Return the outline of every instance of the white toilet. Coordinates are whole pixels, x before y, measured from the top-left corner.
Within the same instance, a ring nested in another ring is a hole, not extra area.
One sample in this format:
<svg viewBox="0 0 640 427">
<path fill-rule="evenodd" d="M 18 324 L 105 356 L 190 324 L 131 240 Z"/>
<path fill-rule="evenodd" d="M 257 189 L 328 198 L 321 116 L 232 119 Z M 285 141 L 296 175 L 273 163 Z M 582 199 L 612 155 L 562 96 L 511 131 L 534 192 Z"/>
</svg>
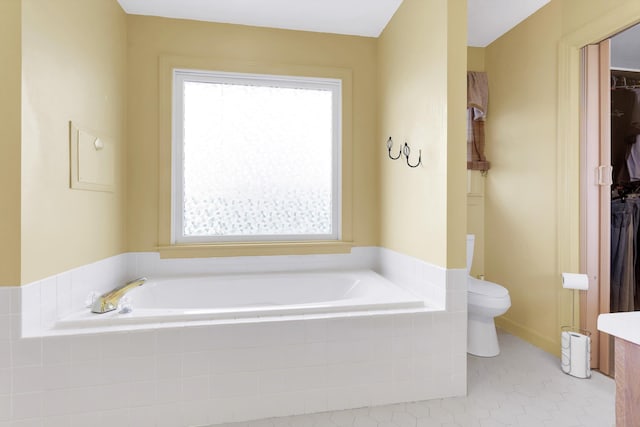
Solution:
<svg viewBox="0 0 640 427">
<path fill-rule="evenodd" d="M 495 283 L 474 278 L 469 275 L 472 263 L 475 239 L 475 235 L 467 235 L 467 258 L 468 312 L 467 352 L 473 355 L 485 357 L 497 356 L 500 352 L 496 331 L 494 318 L 505 313 L 511 305 L 510 297 L 507 289 Z"/>
</svg>

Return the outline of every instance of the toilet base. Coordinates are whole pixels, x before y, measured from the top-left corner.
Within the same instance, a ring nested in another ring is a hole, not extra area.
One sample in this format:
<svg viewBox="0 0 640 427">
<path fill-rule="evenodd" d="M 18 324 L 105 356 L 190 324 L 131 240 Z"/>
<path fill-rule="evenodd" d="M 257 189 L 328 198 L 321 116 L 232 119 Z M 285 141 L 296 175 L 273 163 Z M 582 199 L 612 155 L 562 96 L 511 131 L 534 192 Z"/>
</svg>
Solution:
<svg viewBox="0 0 640 427">
<path fill-rule="evenodd" d="M 494 318 L 489 318 L 479 319 L 471 315 L 468 319 L 467 342 L 467 353 L 477 356 L 486 357 L 496 357 L 500 352 Z"/>
</svg>

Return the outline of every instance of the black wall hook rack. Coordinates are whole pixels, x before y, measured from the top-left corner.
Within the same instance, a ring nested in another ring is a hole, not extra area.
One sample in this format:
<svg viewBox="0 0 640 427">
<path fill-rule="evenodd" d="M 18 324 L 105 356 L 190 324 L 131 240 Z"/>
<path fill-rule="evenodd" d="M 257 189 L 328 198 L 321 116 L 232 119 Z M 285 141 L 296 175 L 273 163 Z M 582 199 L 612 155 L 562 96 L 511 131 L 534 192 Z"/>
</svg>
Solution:
<svg viewBox="0 0 640 427">
<path fill-rule="evenodd" d="M 393 148 L 394 143 L 391 136 L 387 139 L 386 145 L 388 149 L 388 155 L 390 159 L 395 160 L 399 159 L 403 155 L 405 156 L 408 167 L 414 168 L 418 167 L 422 163 L 421 158 L 421 150 L 419 150 L 419 157 L 417 163 L 412 165 L 409 160 L 411 149 L 406 141 L 399 151 L 397 156 L 392 156 L 391 152 L 392 146 Z"/>
<path fill-rule="evenodd" d="M 397 156 L 395 157 L 394 158 L 391 154 L 391 150 L 394 143 L 393 142 L 392 137 L 389 137 L 386 143 L 386 145 L 388 149 L 388 155 L 390 159 L 395 160 L 399 159 L 400 158 L 402 154 L 402 150 L 399 151 Z"/>
</svg>

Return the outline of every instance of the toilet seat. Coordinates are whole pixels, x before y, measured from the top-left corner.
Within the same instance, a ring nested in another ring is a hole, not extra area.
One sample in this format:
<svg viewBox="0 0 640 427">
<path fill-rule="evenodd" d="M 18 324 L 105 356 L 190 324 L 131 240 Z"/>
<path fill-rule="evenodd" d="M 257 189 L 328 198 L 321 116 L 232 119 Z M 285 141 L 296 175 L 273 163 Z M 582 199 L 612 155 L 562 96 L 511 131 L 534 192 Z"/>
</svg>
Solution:
<svg viewBox="0 0 640 427">
<path fill-rule="evenodd" d="M 485 315 L 491 314 L 495 316 L 503 314 L 511 305 L 510 295 L 507 289 L 502 286 L 495 283 L 474 278 L 469 276 L 467 281 L 468 287 L 467 299 L 469 310 L 469 315 L 473 317 L 478 313 Z"/>
<path fill-rule="evenodd" d="M 495 283 L 470 277 L 468 277 L 468 292 L 474 294 L 487 297 L 496 298 L 503 298 L 509 295 L 508 290 L 502 286 Z"/>
</svg>

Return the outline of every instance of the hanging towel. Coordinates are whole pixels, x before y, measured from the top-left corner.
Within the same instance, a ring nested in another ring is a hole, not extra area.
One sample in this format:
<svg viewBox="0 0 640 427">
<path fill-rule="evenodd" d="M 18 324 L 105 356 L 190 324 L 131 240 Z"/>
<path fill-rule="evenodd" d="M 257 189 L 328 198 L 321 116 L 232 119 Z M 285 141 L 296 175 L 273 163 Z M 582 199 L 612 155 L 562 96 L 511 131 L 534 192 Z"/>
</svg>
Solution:
<svg viewBox="0 0 640 427">
<path fill-rule="evenodd" d="M 485 145 L 484 122 L 486 118 L 488 107 L 488 93 L 489 91 L 487 73 L 471 71 L 467 73 L 467 108 L 468 112 L 467 127 L 467 169 L 486 171 L 490 168 L 490 164 L 486 159 L 484 152 Z"/>
<path fill-rule="evenodd" d="M 485 120 L 488 107 L 488 80 L 486 72 L 481 72 L 471 71 L 467 73 L 467 93 L 468 97 L 467 104 L 467 108 L 473 108 L 473 120 L 479 120 L 483 121 Z"/>
</svg>

